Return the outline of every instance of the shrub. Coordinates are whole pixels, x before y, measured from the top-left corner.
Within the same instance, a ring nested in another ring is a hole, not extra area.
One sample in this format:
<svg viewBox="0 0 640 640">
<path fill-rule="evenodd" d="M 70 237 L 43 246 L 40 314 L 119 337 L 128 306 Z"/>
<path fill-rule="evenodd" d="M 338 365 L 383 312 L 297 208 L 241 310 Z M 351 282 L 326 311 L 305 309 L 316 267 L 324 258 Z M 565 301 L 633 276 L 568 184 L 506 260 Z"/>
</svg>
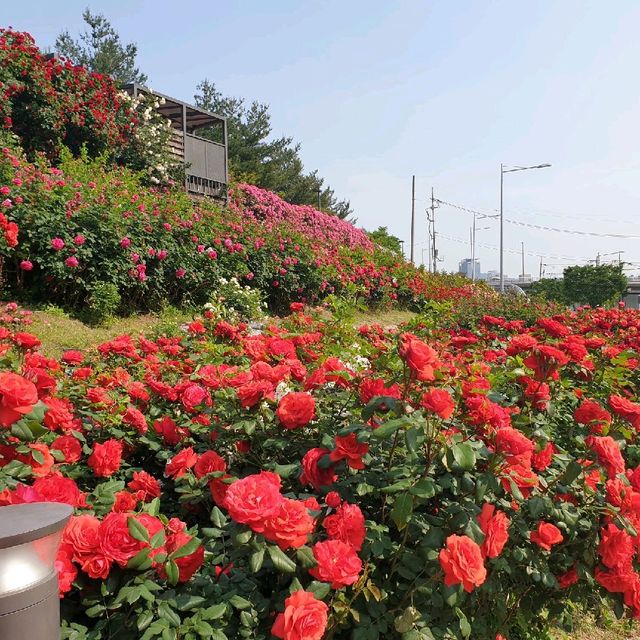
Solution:
<svg viewBox="0 0 640 640">
<path fill-rule="evenodd" d="M 64 534 L 58 558 L 64 639 L 241 638 L 296 637 L 298 623 L 317 639 L 546 639 L 552 623 L 570 628 L 576 611 L 611 606 L 638 615 L 636 554 L 640 518 L 638 360 L 639 312 L 624 310 L 584 310 L 541 317 L 528 329 L 523 321 L 486 316 L 473 326 L 389 331 L 371 325 L 354 330 L 305 315 L 299 304 L 291 317 L 261 333 L 206 315 L 188 324 L 180 335 L 155 339 L 120 336 L 100 346 L 95 354 L 70 352 L 58 362 L 40 356 L 36 339 L 19 326 L 30 319 L 10 304 L 3 314 L 0 431 L 0 504 L 57 499 L 74 505 L 76 516 Z"/>
<path fill-rule="evenodd" d="M 117 287 L 114 283 L 106 282 L 97 282 L 90 287 L 88 292 L 89 296 L 87 301 L 86 312 L 87 320 L 91 323 L 100 324 L 116 316 L 121 300 Z"/>
</svg>

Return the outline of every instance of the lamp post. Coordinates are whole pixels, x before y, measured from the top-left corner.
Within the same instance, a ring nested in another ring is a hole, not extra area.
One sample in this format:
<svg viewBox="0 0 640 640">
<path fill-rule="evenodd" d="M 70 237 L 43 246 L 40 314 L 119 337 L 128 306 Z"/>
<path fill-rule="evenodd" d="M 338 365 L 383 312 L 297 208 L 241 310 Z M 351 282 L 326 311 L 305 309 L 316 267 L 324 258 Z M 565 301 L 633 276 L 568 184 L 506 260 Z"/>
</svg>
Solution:
<svg viewBox="0 0 640 640">
<path fill-rule="evenodd" d="M 503 225 L 504 221 L 503 214 L 503 190 L 504 174 L 512 172 L 546 168 L 551 166 L 551 164 L 546 163 L 533 166 L 521 167 L 520 166 L 507 168 L 509 166 L 502 164 L 500 166 L 500 238 L 500 292 L 504 294 L 504 238 Z"/>
<path fill-rule="evenodd" d="M 60 640 L 60 609 L 58 593 L 58 575 L 54 565 L 63 530 L 73 510 L 69 505 L 56 503 L 28 503 L 0 507 L 0 639 L 5 640 Z"/>
</svg>

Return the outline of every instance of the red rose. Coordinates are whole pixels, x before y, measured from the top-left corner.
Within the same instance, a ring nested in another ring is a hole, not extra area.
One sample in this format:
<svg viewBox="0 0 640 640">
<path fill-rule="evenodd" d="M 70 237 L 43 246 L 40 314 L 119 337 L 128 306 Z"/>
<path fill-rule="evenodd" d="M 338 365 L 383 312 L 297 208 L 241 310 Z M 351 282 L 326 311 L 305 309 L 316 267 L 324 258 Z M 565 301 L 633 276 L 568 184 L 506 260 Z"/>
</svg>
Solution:
<svg viewBox="0 0 640 640">
<path fill-rule="evenodd" d="M 263 524 L 263 534 L 266 539 L 276 543 L 283 551 L 290 548 L 298 548 L 306 544 L 309 535 L 313 532 L 315 524 L 314 520 L 309 513 L 306 506 L 300 501 L 284 498 L 276 515 L 266 519 Z"/>
<path fill-rule="evenodd" d="M 353 547 L 339 540 L 328 540 L 314 544 L 312 551 L 318 565 L 308 571 L 317 580 L 330 583 L 332 588 L 336 589 L 353 584 L 358 580 L 362 567 L 362 562 Z"/>
<path fill-rule="evenodd" d="M 611 424 L 611 414 L 606 410 L 597 402 L 586 398 L 574 412 L 574 417 L 577 422 L 588 426 L 593 433 L 601 433 L 603 428 Z"/>
<path fill-rule="evenodd" d="M 54 566 L 58 574 L 58 579 L 59 595 L 61 599 L 65 594 L 71 590 L 73 583 L 77 576 L 77 569 L 72 562 L 67 552 L 67 549 L 61 546 L 58 550 L 55 561 Z"/>
<path fill-rule="evenodd" d="M 123 443 L 114 439 L 109 439 L 102 444 L 98 443 L 94 444 L 93 452 L 86 462 L 94 472 L 97 477 L 109 477 L 119 469 L 121 464 L 122 459 Z"/>
<path fill-rule="evenodd" d="M 73 416 L 72 410 L 73 406 L 69 401 L 53 397 L 46 399 L 45 403 L 47 408 L 44 418 L 44 425 L 51 430 L 56 430 L 59 428 L 67 429 L 72 428 Z"/>
<path fill-rule="evenodd" d="M 72 506 L 78 506 L 81 501 L 81 493 L 76 483 L 73 479 L 64 477 L 58 474 L 54 474 L 39 478 L 34 482 L 33 487 L 41 497 L 42 501 L 51 502 L 59 502 L 68 504 Z"/>
<path fill-rule="evenodd" d="M 503 427 L 496 432 L 495 441 L 495 448 L 497 453 L 502 454 L 509 463 L 518 464 L 522 464 L 525 466 L 530 466 L 533 453 L 535 449 L 535 444 L 530 440 L 520 431 L 511 427 Z"/>
<path fill-rule="evenodd" d="M 326 629 L 328 616 L 328 606 L 323 602 L 316 599 L 314 593 L 298 590 L 286 599 L 284 613 L 279 613 L 271 630 L 272 635 L 283 640 L 322 640 Z"/>
<path fill-rule="evenodd" d="M 106 557 L 118 563 L 121 567 L 125 567 L 130 559 L 134 557 L 144 546 L 145 544 L 135 539 L 130 535 L 128 525 L 128 519 L 134 516 L 122 513 L 110 513 L 105 518 L 100 525 L 99 532 L 100 544 L 100 548 Z"/>
<path fill-rule="evenodd" d="M 165 475 L 174 479 L 177 479 L 181 477 L 191 468 L 196 464 L 198 457 L 191 446 L 187 448 L 183 449 L 172 458 L 167 464 L 165 468 Z"/>
<path fill-rule="evenodd" d="M 485 583 L 487 573 L 484 565 L 480 547 L 470 538 L 466 536 L 450 535 L 446 541 L 446 548 L 441 550 L 439 556 L 439 562 L 445 574 L 445 586 L 452 586 L 458 584 L 462 584 L 465 590 L 470 593 L 475 588 Z"/>
<path fill-rule="evenodd" d="M 321 448 L 312 448 L 304 456 L 302 460 L 302 465 L 303 471 L 300 478 L 302 484 L 311 484 L 316 490 L 323 486 L 329 486 L 333 484 L 337 477 L 334 471 L 334 467 L 332 464 L 322 468 L 318 465 L 319 460 L 330 454 L 329 450 Z"/>
<path fill-rule="evenodd" d="M 434 389 L 425 393 L 421 399 L 421 406 L 430 411 L 436 414 L 443 419 L 448 420 L 453 414 L 455 406 L 455 402 L 448 391 L 441 389 Z"/>
<path fill-rule="evenodd" d="M 51 449 L 59 451 L 63 454 L 65 463 L 70 464 L 74 463 L 80 460 L 82 456 L 82 445 L 78 439 L 71 435 L 62 435 L 55 439 L 51 445 Z"/>
<path fill-rule="evenodd" d="M 189 435 L 189 432 L 186 428 L 178 427 L 176 423 L 169 417 L 164 417 L 161 419 L 154 421 L 153 426 L 155 432 L 159 434 L 168 445 L 174 446 Z"/>
<path fill-rule="evenodd" d="M 600 555 L 602 563 L 608 568 L 623 571 L 632 569 L 632 560 L 635 552 L 633 539 L 626 531 L 619 529 L 615 524 L 611 523 L 601 529 L 600 536 L 600 543 L 598 547 L 598 554 Z"/>
<path fill-rule="evenodd" d="M 79 563 L 83 571 L 91 578 L 105 580 L 108 576 L 112 566 L 113 560 L 102 553 L 98 552 L 98 553 L 83 557 Z"/>
<path fill-rule="evenodd" d="M 348 465 L 351 469 L 364 469 L 365 466 L 362 460 L 362 456 L 368 453 L 369 447 L 367 443 L 361 443 L 357 441 L 355 432 L 345 436 L 335 436 L 335 448 L 330 454 L 330 459 L 335 462 L 345 459 Z"/>
<path fill-rule="evenodd" d="M 579 578 L 575 567 L 572 568 L 560 575 L 556 576 L 556 578 L 561 589 L 566 589 L 576 583 L 577 583 Z"/>
<path fill-rule="evenodd" d="M 553 524 L 544 522 L 540 522 L 536 530 L 530 533 L 530 540 L 535 543 L 544 550 L 549 551 L 553 545 L 561 543 L 564 539 L 559 529 Z"/>
<path fill-rule="evenodd" d="M 14 339 L 16 343 L 22 348 L 27 350 L 32 349 L 41 345 L 41 341 L 34 335 L 29 333 L 23 332 L 19 332 L 14 335 Z"/>
<path fill-rule="evenodd" d="M 182 393 L 180 399 L 182 404 L 187 411 L 191 413 L 197 412 L 198 408 L 203 405 L 210 406 L 211 404 L 211 399 L 207 390 L 199 384 L 190 384 Z"/>
<path fill-rule="evenodd" d="M 33 475 L 38 476 L 47 476 L 50 472 L 55 463 L 55 460 L 51 454 L 46 444 L 37 442 L 27 445 L 32 452 L 25 462 L 31 466 Z M 35 452 L 39 452 L 37 458 Z"/>
<path fill-rule="evenodd" d="M 277 409 L 276 414 L 281 424 L 287 429 L 293 429 L 306 426 L 315 417 L 315 400 L 308 392 L 290 392 L 283 397 L 280 401 Z"/>
<path fill-rule="evenodd" d="M 438 359 L 436 351 L 415 336 L 409 333 L 404 333 L 400 339 L 400 344 L 399 353 L 410 369 L 414 377 L 421 381 L 431 381 L 435 379 L 434 370 L 441 364 Z"/>
<path fill-rule="evenodd" d="M 611 395 L 609 399 L 609 403 L 611 407 L 616 414 L 629 422 L 636 430 L 640 430 L 640 404 L 636 404 L 621 396 Z"/>
<path fill-rule="evenodd" d="M 334 509 L 340 506 L 341 502 L 341 499 L 338 493 L 334 491 L 330 491 L 325 497 L 325 502 L 327 506 Z"/>
<path fill-rule="evenodd" d="M 364 541 L 366 533 L 365 520 L 361 510 L 357 505 L 351 504 L 344 502 L 337 509 L 335 513 L 325 518 L 322 524 L 326 530 L 329 538 L 340 540 L 352 546 L 356 551 L 360 550 Z"/>
<path fill-rule="evenodd" d="M 10 426 L 27 414 L 31 413 L 35 404 L 38 402 L 38 393 L 35 385 L 21 376 L 11 372 L 0 373 L 0 425 L 5 426 Z"/>
<path fill-rule="evenodd" d="M 133 472 L 133 479 L 127 484 L 128 488 L 137 493 L 138 499 L 147 502 L 161 495 L 160 484 L 158 480 L 145 471 Z"/>
<path fill-rule="evenodd" d="M 261 533 L 264 529 L 265 521 L 277 515 L 284 499 L 280 492 L 280 478 L 275 474 L 264 471 L 258 474 L 250 475 L 236 481 L 228 487 L 224 501 L 226 507 L 230 515 L 236 522 L 249 525 L 253 530 Z"/>
<path fill-rule="evenodd" d="M 620 450 L 615 440 L 609 436 L 600 437 L 591 435 L 585 439 L 585 443 L 590 449 L 596 453 L 598 459 L 598 463 L 605 468 L 609 477 L 615 477 L 616 475 L 625 471 L 625 462 Z"/>
<path fill-rule="evenodd" d="M 214 451 L 207 451 L 199 456 L 197 461 L 194 466 L 194 472 L 197 478 L 201 478 L 210 473 L 219 472 L 226 472 L 226 464 L 223 458 Z"/>
<path fill-rule="evenodd" d="M 542 450 L 533 454 L 532 459 L 532 467 L 538 471 L 543 471 L 550 465 L 556 450 L 555 446 L 549 441 Z"/>
<path fill-rule="evenodd" d="M 115 500 L 111 511 L 126 513 L 133 511 L 137 505 L 138 499 L 136 495 L 124 490 L 115 493 Z"/>
<path fill-rule="evenodd" d="M 130 406 L 122 417 L 122 422 L 133 427 L 140 434 L 145 434 L 147 431 L 147 424 L 144 414 L 134 407 Z"/>
<path fill-rule="evenodd" d="M 198 569 L 202 566 L 204 558 L 204 548 L 201 544 L 189 555 L 176 558 L 175 562 L 178 567 L 179 573 L 178 582 L 185 582 L 189 580 Z M 171 554 L 184 546 L 194 538 L 183 531 L 179 531 L 167 537 L 166 547 L 167 553 Z"/>
<path fill-rule="evenodd" d="M 66 350 L 61 357 L 61 361 L 66 364 L 73 365 L 77 365 L 83 362 L 85 356 L 83 352 L 79 350 Z"/>
<path fill-rule="evenodd" d="M 510 523 L 509 519 L 505 513 L 501 511 L 496 511 L 495 506 L 485 503 L 480 514 L 478 515 L 477 520 L 480 527 L 485 536 L 481 549 L 483 558 L 495 558 L 501 553 L 509 537 L 508 530 Z"/>
<path fill-rule="evenodd" d="M 72 551 L 72 559 L 80 564 L 86 557 L 100 552 L 100 538 L 99 534 L 100 522 L 95 516 L 89 515 L 82 515 L 80 516 L 72 516 L 64 530 L 63 537 L 63 543 L 67 543 Z"/>
</svg>

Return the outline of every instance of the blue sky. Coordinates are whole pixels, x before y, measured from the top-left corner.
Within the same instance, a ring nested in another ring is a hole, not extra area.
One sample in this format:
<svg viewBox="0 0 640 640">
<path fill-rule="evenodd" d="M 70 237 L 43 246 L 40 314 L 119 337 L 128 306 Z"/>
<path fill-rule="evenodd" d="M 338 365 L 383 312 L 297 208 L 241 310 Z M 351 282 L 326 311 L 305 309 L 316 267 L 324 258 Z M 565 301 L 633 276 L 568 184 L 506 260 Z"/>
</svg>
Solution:
<svg viewBox="0 0 640 640">
<path fill-rule="evenodd" d="M 106 14 L 124 39 L 139 44 L 139 66 L 149 75 L 151 88 L 190 101 L 198 82 L 208 77 L 225 93 L 270 103 L 274 133 L 290 135 L 300 142 L 306 168 L 319 170 L 340 197 L 350 198 L 360 226 L 371 229 L 383 224 L 409 244 L 411 175 L 416 174 L 417 191 L 416 258 L 420 262 L 427 235 L 425 213 L 431 186 L 442 200 L 489 212 L 499 207 L 499 163 L 518 165 L 552 163 L 552 168 L 505 175 L 505 216 L 517 221 L 572 230 L 640 236 L 640 92 L 637 78 L 640 55 L 640 4 L 635 0 L 579 0 L 514 2 L 507 0 L 362 1 L 358 0 L 220 2 L 215 0 L 139 0 L 79 1 L 26 0 L 3 4 L 2 25 L 32 32 L 41 47 L 51 46 L 62 28 L 76 33 L 83 28 L 81 14 L 84 7 Z M 640 238 L 603 238 L 548 232 L 505 223 L 505 268 L 508 275 L 520 272 L 520 245 L 525 242 L 527 272 L 538 274 L 540 255 L 580 259 L 543 258 L 546 274 L 562 271 L 562 264 L 594 259 L 597 253 L 625 252 L 622 259 L 640 264 Z M 442 268 L 453 271 L 467 255 L 471 215 L 443 205 L 436 214 Z M 492 221 L 491 228 L 476 232 L 482 270 L 498 267 L 498 226 Z"/>
</svg>

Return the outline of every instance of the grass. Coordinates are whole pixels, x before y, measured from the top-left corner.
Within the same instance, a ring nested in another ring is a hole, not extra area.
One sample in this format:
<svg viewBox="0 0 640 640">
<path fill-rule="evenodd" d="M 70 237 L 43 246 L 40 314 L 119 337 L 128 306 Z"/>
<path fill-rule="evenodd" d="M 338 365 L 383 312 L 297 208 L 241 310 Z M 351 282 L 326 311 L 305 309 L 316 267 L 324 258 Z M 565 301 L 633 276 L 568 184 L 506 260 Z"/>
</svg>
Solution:
<svg viewBox="0 0 640 640">
<path fill-rule="evenodd" d="M 396 326 L 402 323 L 407 322 L 414 318 L 417 314 L 413 312 L 405 310 L 388 310 L 382 311 L 373 310 L 365 312 L 356 312 L 354 319 L 354 324 L 359 325 L 376 323 L 385 326 Z"/>
<path fill-rule="evenodd" d="M 173 309 L 157 314 L 142 314 L 123 318 L 119 318 L 105 324 L 97 326 L 88 325 L 76 319 L 57 309 L 33 311 L 33 323 L 27 327 L 28 331 L 36 335 L 42 342 L 41 350 L 48 357 L 57 358 L 67 349 L 90 349 L 121 334 L 137 335 L 141 333 L 151 333 L 171 324 L 178 324 L 189 321 L 192 317 L 191 313 Z"/>
<path fill-rule="evenodd" d="M 553 640 L 640 640 L 640 628 L 636 622 L 628 619 L 616 620 L 612 613 L 611 620 L 600 622 L 596 621 L 593 617 L 588 615 L 584 617 L 576 629 L 572 632 L 567 632 L 559 630 L 555 630 L 552 634 Z"/>
</svg>

